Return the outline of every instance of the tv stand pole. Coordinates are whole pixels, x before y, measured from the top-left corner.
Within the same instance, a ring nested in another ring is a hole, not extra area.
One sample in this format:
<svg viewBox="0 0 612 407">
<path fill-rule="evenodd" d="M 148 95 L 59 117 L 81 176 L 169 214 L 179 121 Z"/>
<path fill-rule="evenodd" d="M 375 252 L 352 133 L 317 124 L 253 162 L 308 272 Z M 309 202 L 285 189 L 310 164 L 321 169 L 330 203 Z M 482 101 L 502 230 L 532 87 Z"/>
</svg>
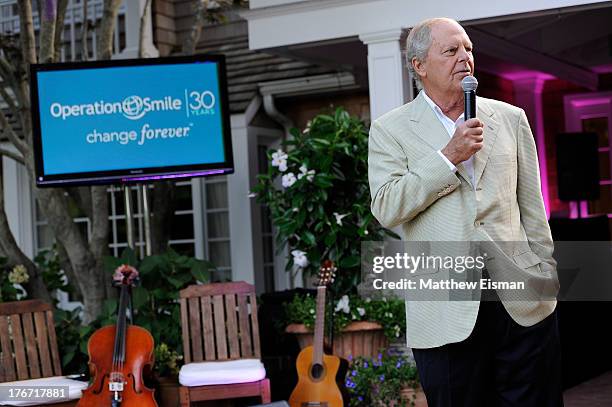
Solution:
<svg viewBox="0 0 612 407">
<path fill-rule="evenodd" d="M 125 211 L 127 227 L 126 229 L 127 233 L 127 239 L 128 247 L 135 251 L 135 244 L 133 224 L 133 206 L 132 199 L 131 190 L 129 185 L 124 185 L 123 189 L 124 195 Z"/>
<path fill-rule="evenodd" d="M 137 184 L 137 185 L 141 192 L 137 196 L 141 195 L 142 202 L 144 227 L 145 249 L 145 256 L 149 256 L 152 255 L 150 215 L 150 211 L 148 195 L 148 184 Z M 124 193 L 124 198 L 127 229 L 127 239 L 128 245 L 132 250 L 136 251 L 135 237 L 133 223 L 134 223 L 133 206 L 131 191 L 131 187 L 128 185 L 124 185 L 123 189 Z"/>
<path fill-rule="evenodd" d="M 148 196 L 148 184 L 140 184 L 141 189 L 143 204 L 144 229 L 145 241 L 145 256 L 152 256 L 151 232 L 150 217 L 150 212 Z"/>
</svg>

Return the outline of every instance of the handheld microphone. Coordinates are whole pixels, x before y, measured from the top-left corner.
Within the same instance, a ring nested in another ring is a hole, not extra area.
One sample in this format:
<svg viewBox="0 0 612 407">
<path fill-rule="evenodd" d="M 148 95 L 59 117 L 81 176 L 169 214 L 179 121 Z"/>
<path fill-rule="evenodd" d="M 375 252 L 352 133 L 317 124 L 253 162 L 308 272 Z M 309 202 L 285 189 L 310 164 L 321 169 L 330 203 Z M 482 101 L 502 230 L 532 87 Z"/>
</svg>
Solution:
<svg viewBox="0 0 612 407">
<path fill-rule="evenodd" d="M 464 92 L 464 117 L 466 121 L 472 118 L 476 118 L 476 90 L 478 85 L 478 81 L 475 77 L 470 75 L 463 78 L 461 82 L 461 85 Z"/>
</svg>

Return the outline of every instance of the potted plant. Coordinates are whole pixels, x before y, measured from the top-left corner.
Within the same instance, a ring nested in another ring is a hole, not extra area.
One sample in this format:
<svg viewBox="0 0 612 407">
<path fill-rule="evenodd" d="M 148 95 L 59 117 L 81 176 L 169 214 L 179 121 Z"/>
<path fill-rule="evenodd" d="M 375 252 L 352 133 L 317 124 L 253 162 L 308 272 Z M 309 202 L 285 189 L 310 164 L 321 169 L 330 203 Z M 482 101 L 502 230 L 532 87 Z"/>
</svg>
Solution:
<svg viewBox="0 0 612 407">
<path fill-rule="evenodd" d="M 419 384 L 416 365 L 400 354 L 396 354 L 390 350 L 384 353 L 380 353 L 372 358 L 359 357 L 352 360 L 345 380 L 345 384 L 349 397 L 349 405 L 353 407 L 396 406 L 428 407 L 423 391 Z"/>
<path fill-rule="evenodd" d="M 155 370 L 158 384 L 157 388 L 156 397 L 160 406 L 177 406 L 180 404 L 179 391 L 178 375 L 180 368 L 180 364 L 183 358 L 177 351 L 172 350 L 164 341 L 156 346 L 154 351 L 155 359 Z"/>
<path fill-rule="evenodd" d="M 361 356 L 370 357 L 374 355 L 382 348 L 386 348 L 389 342 L 397 340 L 405 329 L 405 317 L 404 302 L 393 298 L 381 298 L 373 300 L 369 298 L 362 298 L 355 294 L 342 296 L 332 307 L 328 307 L 326 318 L 326 327 L 333 323 L 335 334 L 333 344 L 333 354 L 344 358 Z M 313 340 L 313 331 L 315 319 L 315 298 L 309 294 L 301 296 L 297 295 L 285 308 L 286 332 L 296 335 L 301 348 L 311 345 Z"/>
<path fill-rule="evenodd" d="M 258 182 L 253 191 L 258 201 L 268 208 L 276 233 L 276 240 L 278 252 L 288 245 L 290 254 L 285 268 L 294 276 L 301 270 L 306 277 L 316 275 L 323 261 L 328 259 L 334 262 L 338 270 L 335 281 L 329 288 L 330 297 L 357 304 L 356 288 L 360 281 L 360 241 L 370 240 L 379 241 L 388 235 L 397 237 L 394 233 L 383 228 L 372 215 L 370 209 L 370 195 L 367 177 L 368 131 L 365 124 L 342 108 L 337 108 L 332 114 L 319 114 L 310 121 L 302 132 L 296 129 L 291 130 L 292 138 L 283 142 L 281 149 L 267 152 L 270 163 L 267 172 L 258 176 Z M 363 323 L 349 326 L 348 322 L 373 321 L 369 315 L 365 317 L 354 307 L 350 317 L 339 313 L 334 324 L 347 330 L 368 332 L 369 344 L 363 346 L 373 350 L 384 345 L 383 325 Z M 289 326 L 289 332 L 307 335 L 315 315 L 310 313 L 314 299 L 298 298 L 289 312 L 289 322 L 297 325 Z"/>
</svg>

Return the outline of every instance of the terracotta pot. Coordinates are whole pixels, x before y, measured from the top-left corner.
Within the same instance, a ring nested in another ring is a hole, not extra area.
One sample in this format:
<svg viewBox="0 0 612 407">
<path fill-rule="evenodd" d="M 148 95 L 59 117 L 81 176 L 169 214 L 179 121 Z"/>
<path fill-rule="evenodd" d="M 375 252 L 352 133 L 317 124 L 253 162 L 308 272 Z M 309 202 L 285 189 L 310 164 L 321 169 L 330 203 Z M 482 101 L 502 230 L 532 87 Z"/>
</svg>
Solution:
<svg viewBox="0 0 612 407">
<path fill-rule="evenodd" d="M 350 354 L 354 357 L 362 356 L 367 357 L 373 357 L 377 355 L 380 350 L 388 346 L 388 341 L 383 332 L 382 326 L 379 323 L 364 321 L 350 323 L 338 334 L 334 335 L 334 341 L 333 354 L 341 357 L 347 359 Z M 313 344 L 314 335 L 312 331 L 302 324 L 289 324 L 285 331 L 292 334 L 296 335 L 301 349 Z"/>
<path fill-rule="evenodd" d="M 426 398 L 422 388 L 419 384 L 416 389 L 409 387 L 402 389 L 401 394 L 401 398 L 406 401 L 408 406 L 419 407 L 428 407 Z M 415 404 L 410 404 L 412 402 Z"/>
<path fill-rule="evenodd" d="M 175 377 L 158 377 L 157 380 L 158 383 L 156 391 L 156 398 L 160 407 L 180 407 L 179 390 L 180 386 L 178 382 L 178 377 L 174 376 Z"/>
</svg>

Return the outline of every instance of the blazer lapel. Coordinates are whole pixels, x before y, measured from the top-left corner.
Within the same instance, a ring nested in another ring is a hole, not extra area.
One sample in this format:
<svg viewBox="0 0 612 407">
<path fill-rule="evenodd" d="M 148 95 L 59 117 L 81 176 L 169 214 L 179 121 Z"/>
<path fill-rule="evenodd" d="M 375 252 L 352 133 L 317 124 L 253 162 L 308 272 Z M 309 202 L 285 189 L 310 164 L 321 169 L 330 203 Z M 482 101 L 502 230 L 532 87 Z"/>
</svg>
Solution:
<svg viewBox="0 0 612 407">
<path fill-rule="evenodd" d="M 477 98 L 477 110 L 476 117 L 484 123 L 483 142 L 483 148 L 474 155 L 474 172 L 475 184 L 477 186 L 481 177 L 494 145 L 497 137 L 498 136 L 499 124 L 494 118 L 494 112 L 486 103 L 479 103 Z"/>
<path fill-rule="evenodd" d="M 412 114 L 410 120 L 414 122 L 414 131 L 417 136 L 435 150 L 440 150 L 446 146 L 450 140 L 448 133 L 431 108 L 424 99 L 421 93 L 414 99 L 415 106 Z M 471 185 L 471 178 L 464 167 L 460 162 L 456 167 L 460 175 Z"/>
</svg>

